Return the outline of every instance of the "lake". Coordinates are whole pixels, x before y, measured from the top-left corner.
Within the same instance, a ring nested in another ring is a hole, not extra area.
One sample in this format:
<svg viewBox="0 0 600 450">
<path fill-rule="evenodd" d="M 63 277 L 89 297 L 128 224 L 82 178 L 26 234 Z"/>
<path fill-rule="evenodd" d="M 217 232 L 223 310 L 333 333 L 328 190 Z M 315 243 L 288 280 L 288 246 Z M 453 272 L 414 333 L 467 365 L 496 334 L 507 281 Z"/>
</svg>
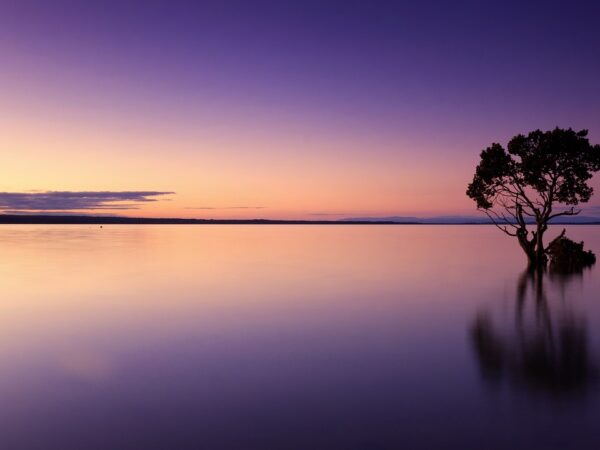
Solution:
<svg viewBox="0 0 600 450">
<path fill-rule="evenodd" d="M 516 242 L 491 226 L 348 225 L 344 226 L 290 225 L 42 226 L 0 225 L 0 265 L 2 277 L 0 312 L 0 448 L 9 450 L 222 449 L 596 449 L 600 440 L 600 265 L 575 276 L 526 275 L 524 257 Z M 570 226 L 566 234 L 600 254 L 600 226 Z M 552 226 L 550 236 L 561 230 Z"/>
</svg>

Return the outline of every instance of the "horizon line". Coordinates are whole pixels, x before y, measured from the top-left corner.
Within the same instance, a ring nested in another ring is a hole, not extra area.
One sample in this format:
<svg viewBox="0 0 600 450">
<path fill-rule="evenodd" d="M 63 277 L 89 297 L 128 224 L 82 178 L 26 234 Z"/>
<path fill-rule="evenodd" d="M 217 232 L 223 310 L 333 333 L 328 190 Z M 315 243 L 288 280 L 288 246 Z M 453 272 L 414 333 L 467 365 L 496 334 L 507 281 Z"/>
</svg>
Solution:
<svg viewBox="0 0 600 450">
<path fill-rule="evenodd" d="M 280 219 L 266 219 L 262 218 L 248 219 L 213 219 L 179 218 L 138 217 L 74 214 L 0 214 L 0 224 L 88 224 L 93 225 L 116 224 L 233 224 L 285 224 L 348 225 L 495 225 L 490 221 L 480 220 L 473 218 L 465 217 L 463 221 L 453 221 L 435 220 L 435 218 L 400 221 L 401 220 L 387 220 L 383 218 L 363 219 L 365 218 L 326 220 Z M 575 222 L 566 220 L 551 223 L 551 225 L 600 225 L 600 218 L 587 217 L 591 220 Z"/>
</svg>

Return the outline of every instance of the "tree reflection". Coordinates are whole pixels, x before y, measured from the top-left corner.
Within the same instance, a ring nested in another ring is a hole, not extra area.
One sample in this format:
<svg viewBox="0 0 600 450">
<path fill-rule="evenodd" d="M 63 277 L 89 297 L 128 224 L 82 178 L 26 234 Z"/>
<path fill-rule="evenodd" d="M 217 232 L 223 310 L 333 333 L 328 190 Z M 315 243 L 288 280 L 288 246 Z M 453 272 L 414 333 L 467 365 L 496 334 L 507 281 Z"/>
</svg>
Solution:
<svg viewBox="0 0 600 450">
<path fill-rule="evenodd" d="M 470 326 L 470 336 L 484 380 L 500 383 L 507 380 L 511 386 L 525 388 L 529 391 L 561 396 L 584 392 L 594 379 L 595 370 L 589 355 L 587 330 L 584 318 L 577 314 L 565 295 L 565 286 L 580 274 L 554 274 L 543 271 L 527 271 L 519 277 L 516 292 L 516 300 L 514 304 L 514 324 L 503 330 L 494 323 L 492 315 L 489 311 L 481 311 Z M 561 294 L 561 301 L 555 311 L 551 311 L 546 289 L 549 284 Z"/>
</svg>

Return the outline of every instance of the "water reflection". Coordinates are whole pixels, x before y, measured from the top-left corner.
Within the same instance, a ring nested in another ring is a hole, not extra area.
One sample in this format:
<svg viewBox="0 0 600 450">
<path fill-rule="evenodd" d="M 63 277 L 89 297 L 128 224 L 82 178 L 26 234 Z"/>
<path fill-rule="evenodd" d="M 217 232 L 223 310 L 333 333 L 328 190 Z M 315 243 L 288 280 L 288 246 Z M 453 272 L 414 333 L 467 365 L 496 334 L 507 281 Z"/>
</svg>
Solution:
<svg viewBox="0 0 600 450">
<path fill-rule="evenodd" d="M 599 271 L 595 268 L 583 274 L 564 278 L 548 273 L 537 279 L 527 274 L 517 284 L 512 267 L 522 262 L 519 248 L 505 249 L 505 240 L 490 226 L 317 227 L 309 226 L 213 226 L 202 227 L 168 226 L 117 227 L 17 226 L 0 228 L 2 291 L 0 319 L 0 450 L 210 449 L 215 450 L 404 448 L 413 450 L 445 448 L 478 449 L 597 449 L 600 397 L 586 391 L 585 402 L 543 402 L 547 392 L 584 392 L 591 384 L 595 364 L 592 351 L 600 347 Z M 505 388 L 483 396 L 471 346 L 475 344 L 487 379 L 495 380 Z M 598 227 L 578 227 L 568 233 L 600 250 Z M 481 313 L 484 323 L 473 325 L 475 340 L 465 345 L 465 320 L 471 324 L 483 301 L 492 307 Z M 510 282 L 507 302 L 489 298 L 507 278 Z M 543 374 L 536 373 L 534 364 L 522 368 L 541 347 Z M 518 395 L 530 391 L 543 392 L 543 396 Z"/>
<path fill-rule="evenodd" d="M 489 309 L 480 311 L 471 324 L 470 336 L 483 379 L 495 385 L 500 385 L 507 381 L 514 388 L 523 388 L 532 393 L 540 393 L 555 397 L 575 396 L 583 393 L 595 382 L 596 366 L 589 351 L 587 323 L 582 313 L 576 309 L 566 294 L 566 285 L 581 277 L 582 273 L 564 273 L 540 271 L 525 271 L 517 281 L 513 324 L 502 329 L 494 320 L 494 315 Z M 548 289 L 561 294 L 558 304 L 553 304 L 548 298 Z"/>
</svg>

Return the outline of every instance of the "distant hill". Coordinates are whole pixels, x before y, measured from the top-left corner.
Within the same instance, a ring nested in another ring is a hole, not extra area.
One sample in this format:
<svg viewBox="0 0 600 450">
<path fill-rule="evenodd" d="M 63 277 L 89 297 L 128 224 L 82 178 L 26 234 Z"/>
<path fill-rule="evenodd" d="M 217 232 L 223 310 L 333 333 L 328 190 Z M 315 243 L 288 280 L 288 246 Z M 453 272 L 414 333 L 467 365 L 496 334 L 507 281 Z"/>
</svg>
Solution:
<svg viewBox="0 0 600 450">
<path fill-rule="evenodd" d="M 388 222 L 402 224 L 406 223 L 417 224 L 490 224 L 494 223 L 487 217 L 475 216 L 437 216 L 426 218 L 422 218 L 411 216 L 388 216 L 384 217 L 360 217 L 340 219 L 339 222 Z M 574 216 L 568 217 L 565 216 L 554 219 L 550 223 L 556 224 L 600 224 L 600 217 L 584 216 Z M 530 219 L 528 223 L 534 223 Z"/>
<path fill-rule="evenodd" d="M 395 223 L 420 224 L 486 224 L 491 222 L 488 218 L 484 217 L 456 216 L 439 216 L 428 218 L 423 218 L 411 216 L 388 216 L 384 217 L 361 217 L 340 219 L 339 222 L 353 222 L 357 221 L 362 222 L 377 222 L 382 221 Z"/>
</svg>

